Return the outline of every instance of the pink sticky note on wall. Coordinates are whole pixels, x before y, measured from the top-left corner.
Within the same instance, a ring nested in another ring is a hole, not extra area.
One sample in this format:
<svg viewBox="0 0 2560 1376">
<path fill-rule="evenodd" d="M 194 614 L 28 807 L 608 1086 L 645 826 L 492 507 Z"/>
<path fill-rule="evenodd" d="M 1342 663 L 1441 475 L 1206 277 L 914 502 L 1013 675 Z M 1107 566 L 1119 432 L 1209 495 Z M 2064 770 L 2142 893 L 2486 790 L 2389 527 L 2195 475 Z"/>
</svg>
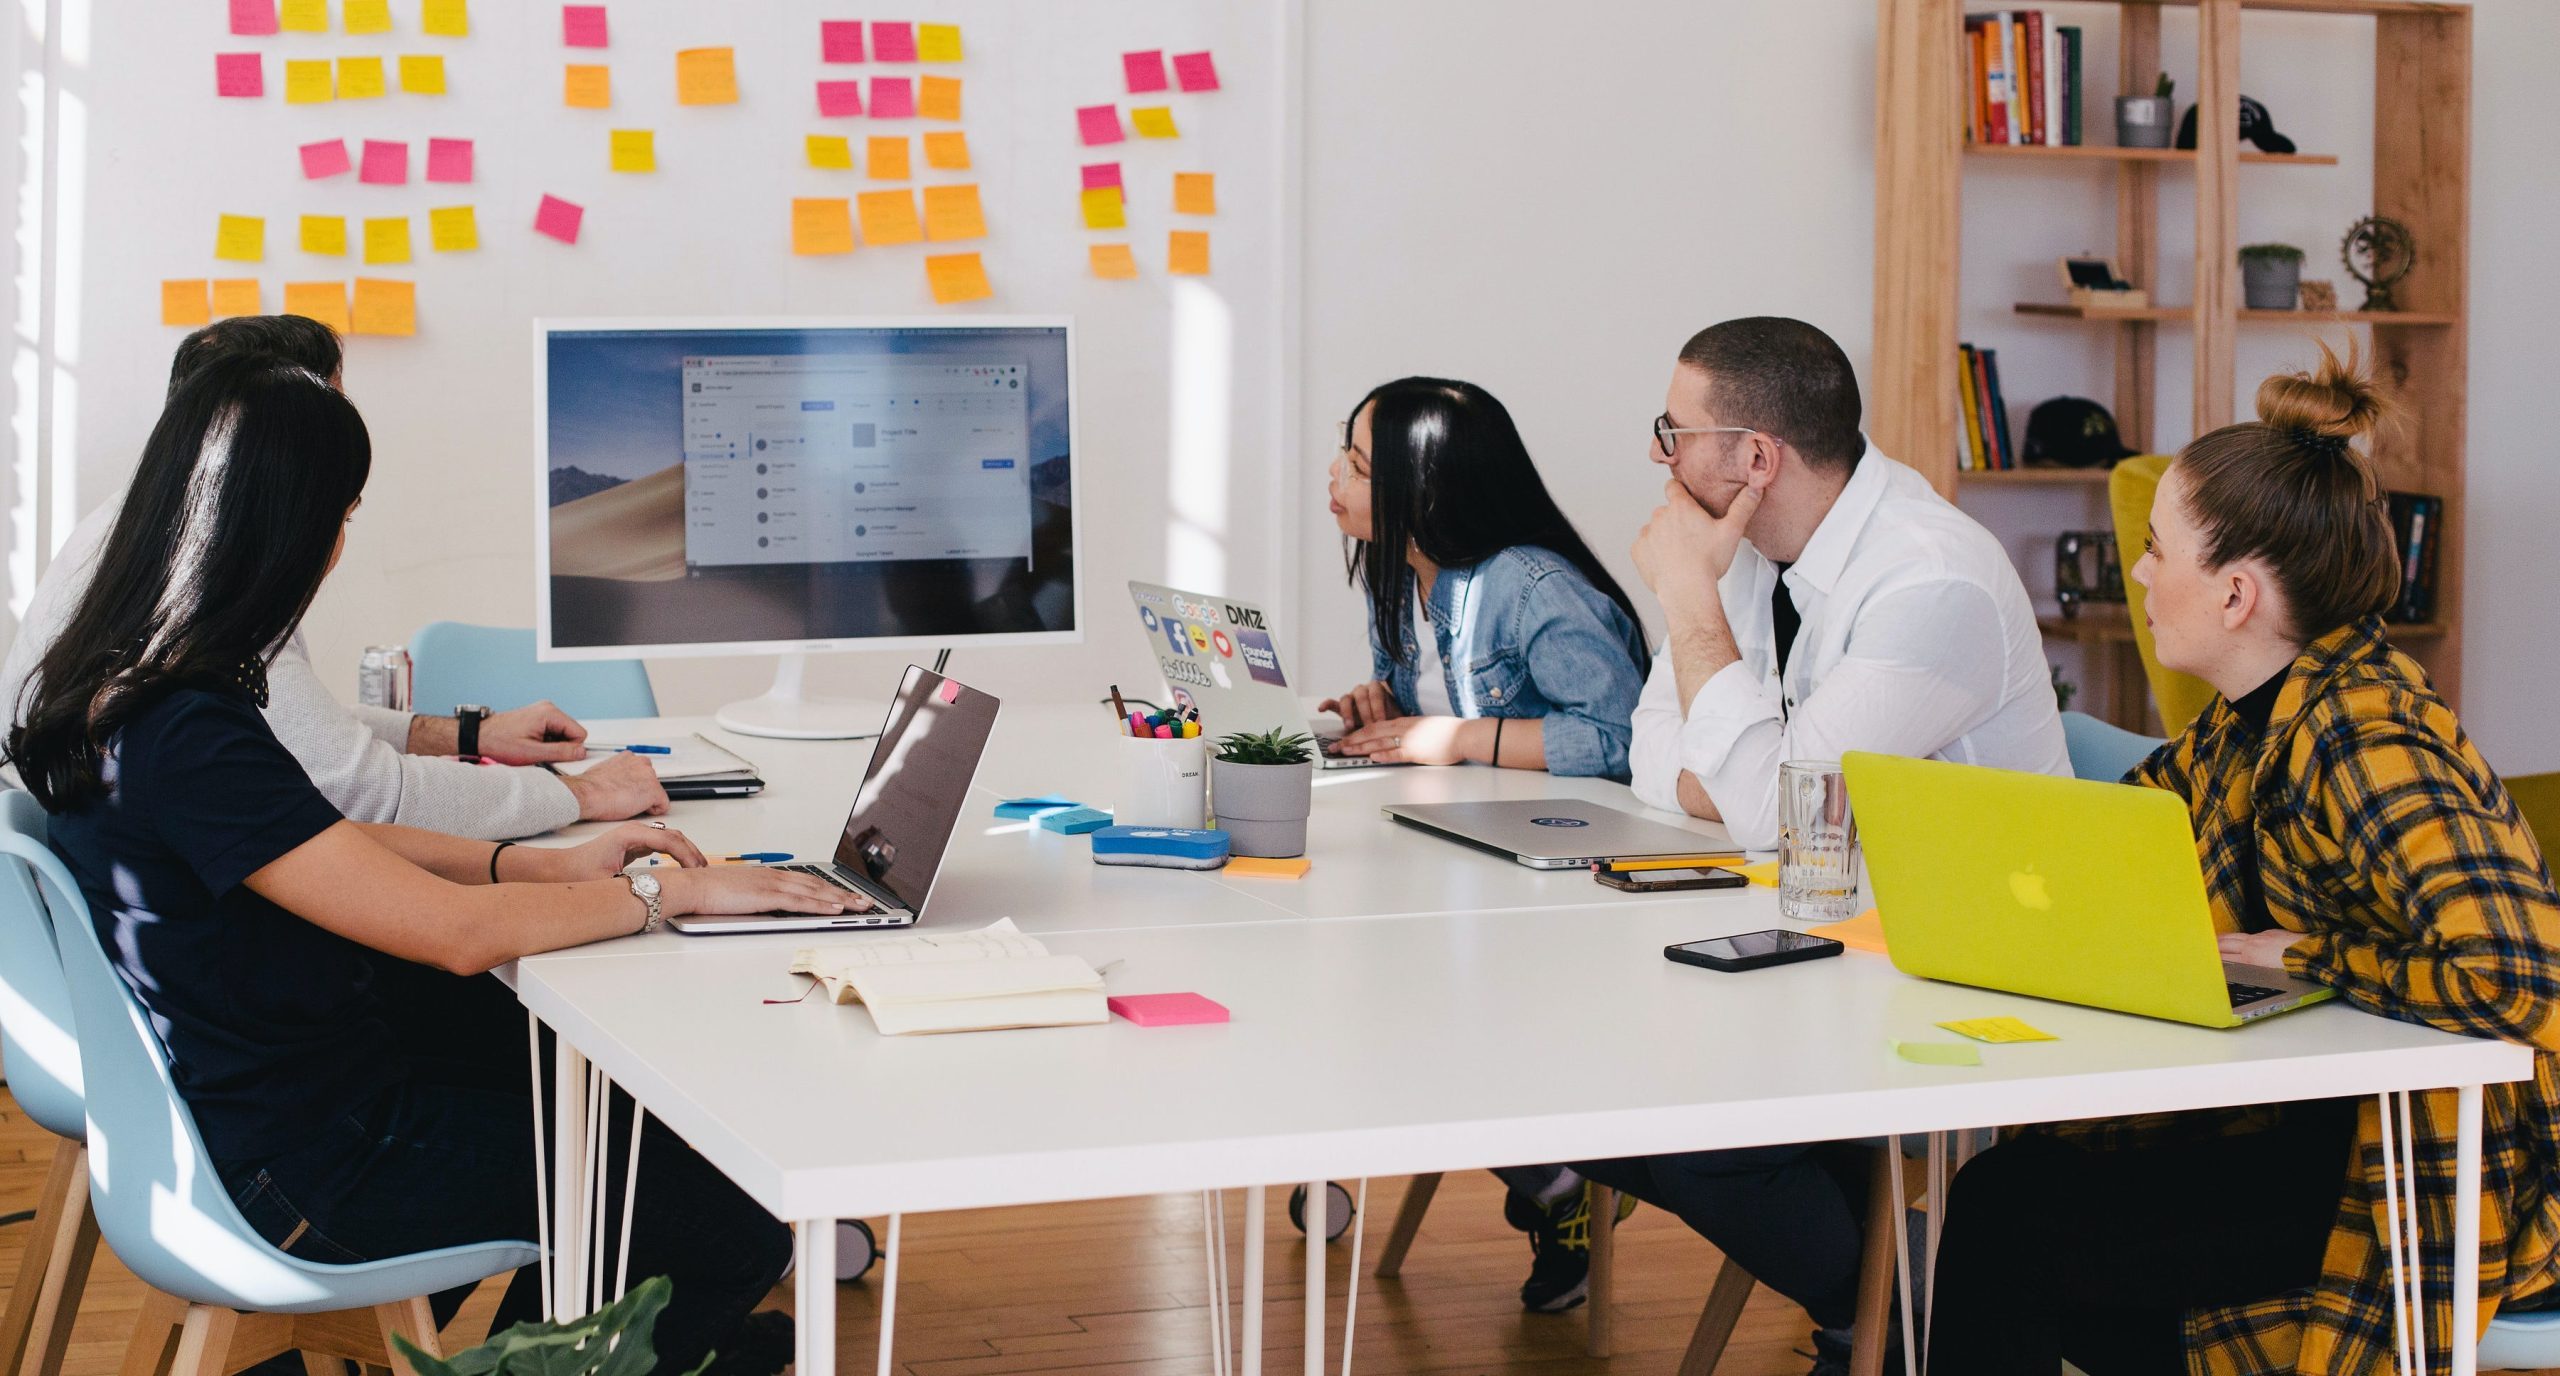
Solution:
<svg viewBox="0 0 2560 1376">
<path fill-rule="evenodd" d="M 1123 187 L 1121 164 L 1115 163 L 1087 164 L 1082 167 L 1082 189 Z"/>
<path fill-rule="evenodd" d="M 466 139 L 435 138 L 429 141 L 425 177 L 428 182 L 449 183 L 468 183 L 474 179 L 474 142 Z"/>
<path fill-rule="evenodd" d="M 217 93 L 219 97 L 254 98 L 263 96 L 263 69 L 261 55 L 252 53 L 221 53 L 216 55 L 217 77 Z"/>
<path fill-rule="evenodd" d="M 1211 52 L 1203 51 L 1176 55 L 1173 59 L 1174 69 L 1182 91 L 1189 92 L 1203 92 L 1220 90 L 1220 82 Z"/>
<path fill-rule="evenodd" d="M 941 701 L 947 704 L 956 703 L 959 699 L 961 684 L 956 681 L 946 680 L 937 690 L 937 695 Z"/>
<path fill-rule="evenodd" d="M 1137 94 L 1166 91 L 1168 87 L 1164 55 L 1160 49 L 1124 53 L 1123 60 L 1128 93 Z"/>
<path fill-rule="evenodd" d="M 1230 1021 L 1230 1013 L 1226 1007 L 1194 992 L 1111 996 L 1106 1004 L 1111 1012 L 1139 1026 L 1153 1027 L 1224 1023 Z"/>
<path fill-rule="evenodd" d="M 232 34 L 246 36 L 261 36 L 278 34 L 279 30 L 278 14 L 275 0 L 229 0 L 229 30 Z"/>
<path fill-rule="evenodd" d="M 1088 146 L 1110 144 L 1126 141 L 1115 105 L 1100 105 L 1079 108 L 1077 112 L 1078 123 L 1083 143 Z"/>
<path fill-rule="evenodd" d="M 910 118 L 915 115 L 915 108 L 912 79 L 905 77 L 873 77 L 871 83 L 869 101 L 869 115 L 875 119 L 889 119 Z"/>
<path fill-rule="evenodd" d="M 862 21 L 821 21 L 822 60 L 829 63 L 859 63 L 866 60 Z"/>
<path fill-rule="evenodd" d="M 609 46 L 609 23 L 606 9 L 603 5 L 585 4 L 572 4 L 562 6 L 563 42 L 565 46 L 577 48 L 605 48 Z"/>
<path fill-rule="evenodd" d="M 399 141 L 365 140 L 360 166 L 359 181 L 370 184 L 405 184 L 409 179 L 409 144 Z"/>
<path fill-rule="evenodd" d="M 913 24 L 905 21 L 877 21 L 871 25 L 871 47 L 875 60 L 883 62 L 913 62 L 918 59 Z"/>
<path fill-rule="evenodd" d="M 352 165 L 343 139 L 330 139 L 302 145 L 299 151 L 304 175 L 308 179 L 320 179 L 341 175 L 349 171 Z"/>
<path fill-rule="evenodd" d="M 583 207 L 547 194 L 542 197 L 535 219 L 534 228 L 539 233 L 568 244 L 575 244 L 579 237 L 583 215 Z"/>
<path fill-rule="evenodd" d="M 849 117 L 862 115 L 861 83 L 858 79 L 845 81 L 821 81 L 817 83 L 817 96 L 820 115 L 826 117 Z"/>
</svg>

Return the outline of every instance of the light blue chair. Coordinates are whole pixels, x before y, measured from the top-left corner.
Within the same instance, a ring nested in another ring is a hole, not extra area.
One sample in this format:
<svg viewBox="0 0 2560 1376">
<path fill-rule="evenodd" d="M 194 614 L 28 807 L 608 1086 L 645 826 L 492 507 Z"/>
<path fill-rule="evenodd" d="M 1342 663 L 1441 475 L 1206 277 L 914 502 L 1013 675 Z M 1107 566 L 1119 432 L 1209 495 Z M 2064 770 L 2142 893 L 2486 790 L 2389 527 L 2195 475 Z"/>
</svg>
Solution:
<svg viewBox="0 0 2560 1376">
<path fill-rule="evenodd" d="M 57 1376 L 95 1248 L 96 1230 L 88 1212 L 81 1071 L 70 1000 L 41 891 L 26 865 L 0 859 L 0 1061 L 5 1061 L 14 1098 L 32 1121 L 56 1137 L 50 1169 L 23 1247 L 4 1318 L 0 1316 L 0 1369 L 32 1376 Z M 29 793 L 9 788 L 0 794 L 0 817 L 8 832 L 44 838 L 47 816 Z"/>
<path fill-rule="evenodd" d="M 0 853 L 34 882 L 49 913 L 75 1026 L 86 1096 L 89 1196 L 98 1230 L 127 1267 L 150 1286 L 125 1369 L 166 1371 L 167 1376 L 223 1376 L 292 1350 L 400 1369 L 387 1344 L 395 1332 L 432 1354 L 440 1348 L 426 1296 L 518 1269 L 538 1259 L 533 1245 L 515 1241 L 480 1243 L 353 1265 L 320 1264 L 288 1256 L 254 1232 L 230 1200 L 173 1083 L 165 1049 L 100 944 L 84 896 L 66 867 L 12 806 L 1 820 Z"/>
<path fill-rule="evenodd" d="M 2077 779 L 2119 782 L 2164 742 L 2160 739 L 2129 731 L 2080 712 L 2067 710 L 2061 714 L 2069 757 Z"/>
<path fill-rule="evenodd" d="M 492 627 L 441 621 L 422 626 L 408 646 L 414 662 L 413 705 L 421 713 L 448 714 L 465 702 L 503 710 L 546 699 L 580 720 L 655 717 L 659 711 L 644 663 L 636 659 L 545 663 L 536 659 L 535 635 L 531 629 Z"/>
</svg>

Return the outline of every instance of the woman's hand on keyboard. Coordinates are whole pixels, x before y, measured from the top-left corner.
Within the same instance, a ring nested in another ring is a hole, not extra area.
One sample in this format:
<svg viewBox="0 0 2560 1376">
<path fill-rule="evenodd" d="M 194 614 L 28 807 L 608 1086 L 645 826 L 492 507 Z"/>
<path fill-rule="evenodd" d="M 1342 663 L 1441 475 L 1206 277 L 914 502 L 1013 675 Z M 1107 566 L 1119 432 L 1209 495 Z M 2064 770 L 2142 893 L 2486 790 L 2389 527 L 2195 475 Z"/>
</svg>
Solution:
<svg viewBox="0 0 2560 1376">
<path fill-rule="evenodd" d="M 2303 934 L 2276 928 L 2256 933 L 2225 933 L 2217 937 L 2220 953 L 2225 959 L 2248 965 L 2284 971 L 2286 953 L 2296 943 L 2305 939 Z"/>
<path fill-rule="evenodd" d="M 776 912 L 824 915 L 867 910 L 873 905 L 861 894 L 843 890 L 815 877 L 776 868 L 753 866 L 724 866 L 715 868 L 659 870 L 663 909 L 669 917 L 693 914 L 742 915 Z"/>
<path fill-rule="evenodd" d="M 617 877 L 632 861 L 662 852 L 684 868 L 700 868 L 708 862 L 700 850 L 686 835 L 670 828 L 635 822 L 616 825 L 590 840 L 575 846 L 556 848 L 522 846 L 509 848 L 500 861 L 504 878 L 567 882 Z"/>
</svg>

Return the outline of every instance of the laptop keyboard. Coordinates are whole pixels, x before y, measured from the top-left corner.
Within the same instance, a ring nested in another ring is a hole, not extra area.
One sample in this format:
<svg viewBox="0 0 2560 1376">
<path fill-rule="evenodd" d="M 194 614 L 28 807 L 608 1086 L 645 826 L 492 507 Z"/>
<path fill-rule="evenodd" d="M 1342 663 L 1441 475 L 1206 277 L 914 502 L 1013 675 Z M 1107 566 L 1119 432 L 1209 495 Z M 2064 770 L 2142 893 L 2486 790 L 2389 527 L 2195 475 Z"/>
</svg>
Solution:
<svg viewBox="0 0 2560 1376">
<path fill-rule="evenodd" d="M 860 890 L 842 880 L 831 868 L 810 864 L 780 864 L 771 868 L 815 877 L 849 893 L 861 894 Z"/>
<path fill-rule="evenodd" d="M 2260 986 L 2235 980 L 2226 982 L 2232 1007 L 2236 1009 L 2258 1000 L 2283 994 L 2284 990 L 2274 987 Z"/>
</svg>

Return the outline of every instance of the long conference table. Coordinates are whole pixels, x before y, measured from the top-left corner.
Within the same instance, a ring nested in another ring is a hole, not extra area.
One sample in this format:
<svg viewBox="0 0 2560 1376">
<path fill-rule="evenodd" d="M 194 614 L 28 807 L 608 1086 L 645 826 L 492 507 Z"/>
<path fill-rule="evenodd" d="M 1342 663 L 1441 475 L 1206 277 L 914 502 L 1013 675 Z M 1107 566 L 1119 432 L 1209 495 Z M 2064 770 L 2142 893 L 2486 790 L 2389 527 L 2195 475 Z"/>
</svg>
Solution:
<svg viewBox="0 0 2560 1376">
<path fill-rule="evenodd" d="M 557 1034 L 545 1139 L 553 1160 L 547 1285 L 563 1317 L 609 1297 L 599 1125 L 608 1081 L 683 1138 L 775 1216 L 796 1224 L 798 1371 L 834 1373 L 836 1220 L 890 1218 L 880 1363 L 891 1361 L 898 1220 L 902 1214 L 1246 1187 L 1240 1368 L 1261 1366 L 1262 1189 L 1304 1183 L 1319 1202 L 1326 1182 L 1523 1163 L 1930 1132 L 2145 1112 L 2451 1088 L 2459 1090 L 2453 1371 L 2475 1370 L 2481 1086 L 2530 1077 L 2531 1052 L 2323 1005 L 2234 1031 L 2208 1030 L 1910 978 L 1868 953 L 1730 976 L 1664 961 L 1664 945 L 1788 924 L 1767 887 L 1643 896 L 1603 889 L 1581 872 L 1540 872 L 1396 825 L 1377 811 L 1386 803 L 1573 795 L 1703 831 L 1703 824 L 1643 808 L 1623 785 L 1477 767 L 1328 771 L 1317 776 L 1307 875 L 1295 882 L 1093 864 L 1086 839 L 992 816 L 998 799 L 1051 792 L 1106 806 L 1118 787 L 1106 712 L 1040 705 L 1005 708 L 920 930 L 969 930 L 1006 917 L 1049 947 L 1106 968 L 1113 993 L 1197 992 L 1230 1008 L 1228 1024 L 1150 1029 L 1128 1024 L 884 1039 L 861 1007 L 805 999 L 792 952 L 864 933 L 633 937 L 527 958 L 506 972 L 530 1014 Z M 652 741 L 697 730 L 756 763 L 769 786 L 755 799 L 679 803 L 667 819 L 708 851 L 830 856 L 871 743 L 767 741 L 726 735 L 704 719 L 592 724 L 598 739 Z M 1917 1065 L 1892 1053 L 1896 1040 L 1955 1041 L 1937 1023 L 2005 1014 L 2026 1019 L 2056 1041 L 1981 1047 L 1979 1067 Z M 1306 1372 L 1325 1366 L 1325 1246 L 1305 1247 Z M 1215 1370 L 1227 1367 L 1226 1302 L 1213 1293 Z"/>
</svg>

